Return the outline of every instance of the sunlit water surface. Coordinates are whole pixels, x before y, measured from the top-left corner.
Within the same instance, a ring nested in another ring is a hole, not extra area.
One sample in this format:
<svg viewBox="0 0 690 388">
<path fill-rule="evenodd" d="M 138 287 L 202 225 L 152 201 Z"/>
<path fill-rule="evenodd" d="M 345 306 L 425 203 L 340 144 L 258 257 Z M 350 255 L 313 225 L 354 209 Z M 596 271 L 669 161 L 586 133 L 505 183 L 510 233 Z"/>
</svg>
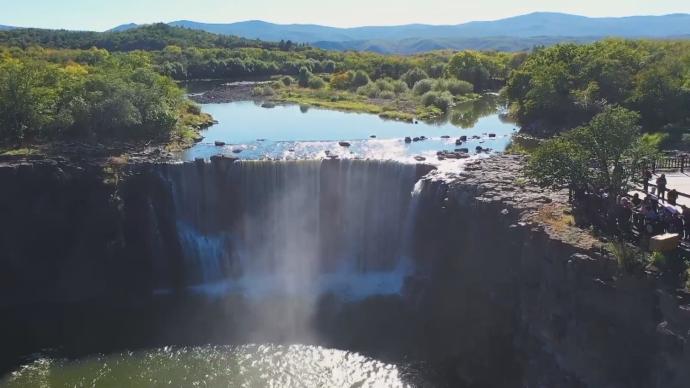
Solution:
<svg viewBox="0 0 690 388">
<path fill-rule="evenodd" d="M 437 163 L 437 151 L 453 151 L 457 148 L 467 148 L 471 155 L 475 155 L 477 146 L 496 152 L 503 151 L 510 142 L 516 128 L 515 124 L 505 120 L 502 114 L 506 112 L 496 95 L 486 95 L 479 100 L 460 104 L 455 107 L 445 116 L 431 122 L 410 123 L 383 119 L 373 114 L 351 113 L 300 106 L 292 104 L 263 108 L 260 103 L 247 101 L 217 104 L 203 104 L 203 110 L 211 114 L 219 123 L 202 132 L 205 139 L 181 155 L 183 159 L 208 158 L 214 155 L 224 155 L 247 159 L 315 159 L 328 157 L 394 160 L 405 162 L 416 162 L 415 157 L 425 157 L 427 161 Z M 427 139 L 405 144 L 404 137 L 423 137 Z M 468 139 L 461 146 L 455 143 L 461 135 Z M 216 146 L 216 141 L 225 142 L 224 146 Z M 351 143 L 346 148 L 340 142 Z"/>
<path fill-rule="evenodd" d="M 213 346 L 182 348 L 166 348 L 147 351 L 123 353 L 71 361 L 41 358 L 23 367 L 0 381 L 2 387 L 153 387 L 281 387 L 407 387 L 402 372 L 398 367 L 371 359 L 355 353 L 313 346 L 295 345 L 288 346 L 274 345 L 246 345 L 237 347 L 225 346 Z"/>
</svg>

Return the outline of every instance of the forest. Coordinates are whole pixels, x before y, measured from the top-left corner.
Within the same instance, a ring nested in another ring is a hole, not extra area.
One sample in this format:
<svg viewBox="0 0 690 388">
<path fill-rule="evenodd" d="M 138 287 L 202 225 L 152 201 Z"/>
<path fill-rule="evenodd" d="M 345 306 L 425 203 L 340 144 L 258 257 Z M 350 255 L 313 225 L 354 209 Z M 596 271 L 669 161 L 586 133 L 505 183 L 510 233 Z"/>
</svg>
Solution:
<svg viewBox="0 0 690 388">
<path fill-rule="evenodd" d="M 610 39 L 586 45 L 564 44 L 534 50 L 520 68 L 513 71 L 507 83 L 505 93 L 511 102 L 511 112 L 526 131 L 544 136 L 549 136 L 585 123 L 609 105 L 618 105 L 639 113 L 641 127 L 646 131 L 671 131 L 675 128 L 687 127 L 690 123 L 690 41 L 617 40 Z"/>
</svg>

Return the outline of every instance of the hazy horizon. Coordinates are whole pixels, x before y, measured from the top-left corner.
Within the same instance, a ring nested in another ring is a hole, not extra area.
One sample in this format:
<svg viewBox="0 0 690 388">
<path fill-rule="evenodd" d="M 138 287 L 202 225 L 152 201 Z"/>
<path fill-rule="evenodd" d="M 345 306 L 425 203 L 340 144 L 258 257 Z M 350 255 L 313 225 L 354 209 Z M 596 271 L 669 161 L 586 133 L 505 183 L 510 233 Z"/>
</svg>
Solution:
<svg viewBox="0 0 690 388">
<path fill-rule="evenodd" d="M 473 3 L 444 0 L 428 0 L 423 3 L 412 0 L 383 0 L 374 2 L 362 0 L 351 0 L 348 4 L 328 5 L 312 0 L 294 0 L 290 2 L 271 0 L 240 1 L 233 4 L 220 0 L 199 0 L 194 2 L 186 0 L 153 0 L 143 3 L 139 0 L 121 0 L 116 3 L 100 1 L 78 0 L 66 0 L 59 2 L 47 0 L 28 0 L 20 3 L 8 0 L 0 0 L 7 3 L 0 18 L 0 24 L 21 27 L 102 31 L 127 23 L 146 24 L 179 20 L 190 20 L 208 23 L 230 23 L 251 20 L 259 20 L 282 24 L 316 24 L 337 27 L 382 26 L 413 24 L 453 25 L 471 21 L 494 20 L 537 12 L 557 12 L 592 17 L 615 17 L 661 15 L 677 13 L 690 13 L 690 2 L 678 0 L 664 0 L 644 3 L 619 0 L 604 2 L 585 0 L 574 4 L 542 0 L 526 0 L 517 4 L 507 0 L 488 0 L 479 5 Z"/>
</svg>

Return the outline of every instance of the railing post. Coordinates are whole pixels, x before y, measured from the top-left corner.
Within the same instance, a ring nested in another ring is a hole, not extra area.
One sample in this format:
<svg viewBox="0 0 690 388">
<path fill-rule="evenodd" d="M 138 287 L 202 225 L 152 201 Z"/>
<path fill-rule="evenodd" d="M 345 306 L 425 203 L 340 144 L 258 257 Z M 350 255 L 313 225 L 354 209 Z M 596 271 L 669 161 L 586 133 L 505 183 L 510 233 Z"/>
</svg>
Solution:
<svg viewBox="0 0 690 388">
<path fill-rule="evenodd" d="M 681 158 L 681 165 L 680 169 L 681 173 L 684 173 L 684 167 L 686 156 L 687 155 L 682 155 Z"/>
</svg>

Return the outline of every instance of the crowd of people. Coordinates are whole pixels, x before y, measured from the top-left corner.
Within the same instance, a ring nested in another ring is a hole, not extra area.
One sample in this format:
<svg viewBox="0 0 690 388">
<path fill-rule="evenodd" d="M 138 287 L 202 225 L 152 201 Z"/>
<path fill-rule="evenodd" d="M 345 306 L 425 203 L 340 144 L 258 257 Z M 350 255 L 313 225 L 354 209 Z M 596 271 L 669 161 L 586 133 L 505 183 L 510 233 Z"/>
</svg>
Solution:
<svg viewBox="0 0 690 388">
<path fill-rule="evenodd" d="M 684 205 L 678 205 L 679 192 L 674 189 L 668 190 L 666 176 L 662 173 L 655 181 L 655 188 L 650 185 L 653 175 L 649 170 L 645 170 L 642 175 L 643 198 L 638 192 L 631 195 L 618 195 L 615 199 L 603 190 L 596 192 L 590 189 L 574 198 L 577 206 L 587 217 L 590 222 L 601 229 L 631 237 L 634 235 L 633 230 L 637 231 L 639 236 L 645 235 L 650 236 L 666 233 L 678 233 L 683 239 L 690 240 L 690 208 Z"/>
</svg>

